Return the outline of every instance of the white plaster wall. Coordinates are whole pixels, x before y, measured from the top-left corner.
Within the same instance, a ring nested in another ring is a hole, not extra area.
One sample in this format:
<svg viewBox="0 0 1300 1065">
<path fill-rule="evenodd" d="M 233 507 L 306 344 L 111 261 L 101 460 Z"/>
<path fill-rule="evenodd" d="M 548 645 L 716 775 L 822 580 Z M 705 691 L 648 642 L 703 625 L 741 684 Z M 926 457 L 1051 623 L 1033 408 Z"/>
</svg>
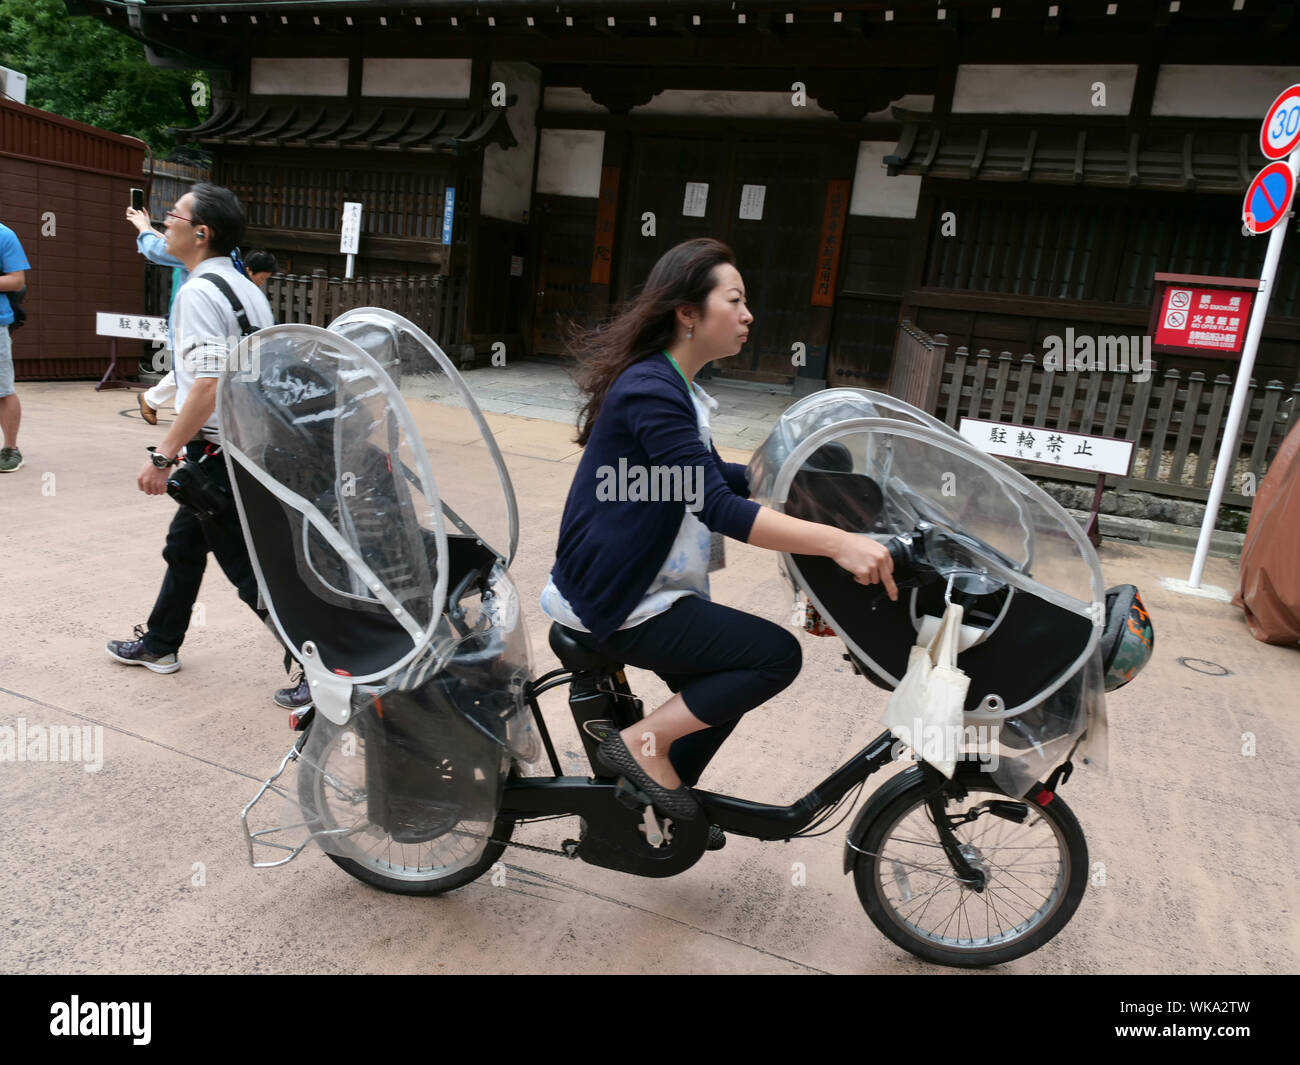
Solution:
<svg viewBox="0 0 1300 1065">
<path fill-rule="evenodd" d="M 867 115 L 865 120 L 877 122 L 893 122 L 892 109 L 898 107 L 911 112 L 932 113 L 934 109 L 934 95 L 911 94 L 900 97 L 883 110 Z"/>
<path fill-rule="evenodd" d="M 813 99 L 806 107 L 796 108 L 791 105 L 792 94 L 782 93 L 710 93 L 673 90 L 659 94 L 648 105 L 635 109 L 635 113 L 704 114 L 771 117 L 833 117 L 832 113 L 820 108 Z M 607 109 L 596 103 L 583 89 L 575 87 L 547 87 L 542 98 L 545 111 L 608 114 Z M 890 103 L 910 110 L 928 112 L 933 110 L 933 95 L 906 95 Z M 866 117 L 871 121 L 893 122 L 889 107 Z"/>
<path fill-rule="evenodd" d="M 608 110 L 594 101 L 585 90 L 575 87 L 547 87 L 543 93 L 544 109 L 550 111 L 609 114 Z"/>
<path fill-rule="evenodd" d="M 537 180 L 537 193 L 597 198 L 599 194 L 604 135 L 602 131 L 543 129 L 541 133 Z"/>
<path fill-rule="evenodd" d="M 634 108 L 631 113 L 637 115 L 678 115 L 736 117 L 810 118 L 835 119 L 834 113 L 821 108 L 804 89 L 805 104 L 797 106 L 793 103 L 794 92 L 751 92 L 668 90 L 659 93 L 647 104 Z"/>
<path fill-rule="evenodd" d="M 952 109 L 954 113 L 1025 114 L 1125 114 L 1129 113 L 1137 70 L 1136 65 L 1001 65 L 962 65 L 958 68 Z M 1093 106 L 1094 86 L 1098 81 L 1105 85 L 1105 107 Z"/>
<path fill-rule="evenodd" d="M 452 99 L 469 99 L 471 86 L 471 59 L 422 59 L 366 58 L 363 66 L 361 92 L 363 96 Z"/>
<path fill-rule="evenodd" d="M 348 79 L 348 60 L 344 58 L 300 58 L 254 57 L 250 63 L 250 93 L 264 95 L 301 95 L 346 96 Z"/>
<path fill-rule="evenodd" d="M 492 62 L 489 77 L 491 83 L 503 82 L 507 96 L 517 96 L 516 103 L 508 109 L 508 121 L 518 143 L 514 148 L 504 149 L 497 145 L 489 145 L 485 151 L 480 213 L 484 216 L 523 223 L 530 203 L 534 160 L 537 141 L 536 114 L 540 99 L 540 70 L 527 63 Z M 489 102 L 493 89 L 489 86 Z"/>
<path fill-rule="evenodd" d="M 1159 70 L 1152 106 L 1153 116 L 1252 118 L 1262 121 L 1270 104 L 1287 87 L 1300 82 L 1300 67 L 1260 67 L 1165 65 Z"/>
<path fill-rule="evenodd" d="M 921 176 L 903 175 L 889 177 L 883 163 L 884 157 L 894 151 L 896 143 L 892 141 L 862 141 L 859 145 L 857 162 L 851 197 L 850 215 L 915 219 L 922 180 Z"/>
</svg>

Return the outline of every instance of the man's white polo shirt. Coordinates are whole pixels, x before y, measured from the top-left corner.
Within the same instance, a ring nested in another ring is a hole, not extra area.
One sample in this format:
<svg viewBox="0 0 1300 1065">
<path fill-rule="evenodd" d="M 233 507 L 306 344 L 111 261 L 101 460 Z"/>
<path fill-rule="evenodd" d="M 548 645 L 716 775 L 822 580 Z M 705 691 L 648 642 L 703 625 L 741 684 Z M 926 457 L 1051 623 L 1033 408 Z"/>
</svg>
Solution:
<svg viewBox="0 0 1300 1065">
<path fill-rule="evenodd" d="M 174 341 L 173 358 L 177 389 L 174 405 L 178 415 L 196 378 L 218 378 L 225 368 L 229 353 L 239 342 L 241 330 L 233 308 L 223 292 L 204 277 L 215 275 L 222 277 L 242 304 L 251 327 L 258 329 L 275 324 L 270 306 L 261 290 L 237 270 L 228 256 L 205 259 L 193 271 L 176 296 L 170 316 L 171 335 Z M 213 442 L 220 440 L 215 409 L 202 429 L 201 436 Z"/>
</svg>

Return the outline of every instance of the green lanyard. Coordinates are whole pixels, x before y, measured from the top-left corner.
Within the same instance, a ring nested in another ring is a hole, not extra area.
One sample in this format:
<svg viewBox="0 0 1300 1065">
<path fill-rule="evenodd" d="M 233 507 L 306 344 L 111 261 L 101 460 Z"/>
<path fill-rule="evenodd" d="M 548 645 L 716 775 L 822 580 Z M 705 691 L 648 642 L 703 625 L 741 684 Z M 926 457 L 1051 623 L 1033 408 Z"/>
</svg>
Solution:
<svg viewBox="0 0 1300 1065">
<path fill-rule="evenodd" d="M 672 356 L 665 349 L 663 353 L 681 377 L 686 385 L 688 390 L 688 394 L 693 395 L 693 390 L 689 381 Z"/>
</svg>

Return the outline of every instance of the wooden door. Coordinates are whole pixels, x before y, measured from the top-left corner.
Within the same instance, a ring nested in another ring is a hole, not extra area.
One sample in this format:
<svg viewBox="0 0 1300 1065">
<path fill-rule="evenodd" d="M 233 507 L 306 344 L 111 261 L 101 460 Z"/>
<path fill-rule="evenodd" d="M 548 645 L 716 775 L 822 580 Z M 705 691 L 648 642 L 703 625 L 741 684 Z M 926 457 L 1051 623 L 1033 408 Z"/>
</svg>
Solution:
<svg viewBox="0 0 1300 1065">
<path fill-rule="evenodd" d="M 779 383 L 788 382 L 796 372 L 792 360 L 796 342 L 812 347 L 811 296 L 829 164 L 829 152 L 823 144 L 795 145 L 719 139 L 640 137 L 635 142 L 621 242 L 623 246 L 616 289 L 624 301 L 638 291 L 658 258 L 676 243 L 699 236 L 712 236 L 733 247 L 754 318 L 749 341 L 738 356 L 714 365 L 725 375 Z M 708 190 L 704 217 L 684 215 L 687 182 L 707 183 Z M 761 217 L 739 218 L 746 185 L 762 188 Z M 655 235 L 642 237 L 645 212 L 654 212 Z"/>
<path fill-rule="evenodd" d="M 532 257 L 537 264 L 536 284 L 530 334 L 532 353 L 562 355 L 567 350 L 566 323 L 592 324 L 589 308 L 594 216 L 594 202 L 567 197 L 539 197 L 533 230 L 537 240 Z"/>
<path fill-rule="evenodd" d="M 619 267 L 614 287 L 620 302 L 631 298 L 643 286 L 654 264 L 663 254 L 678 243 L 703 236 L 725 240 L 726 184 L 728 160 L 726 147 L 721 141 L 686 138 L 640 137 L 635 139 L 625 202 L 620 205 L 623 221 L 616 257 Z M 683 212 L 687 182 L 707 185 L 703 217 L 688 216 Z M 647 215 L 652 215 L 653 234 L 642 235 L 651 225 Z"/>
</svg>

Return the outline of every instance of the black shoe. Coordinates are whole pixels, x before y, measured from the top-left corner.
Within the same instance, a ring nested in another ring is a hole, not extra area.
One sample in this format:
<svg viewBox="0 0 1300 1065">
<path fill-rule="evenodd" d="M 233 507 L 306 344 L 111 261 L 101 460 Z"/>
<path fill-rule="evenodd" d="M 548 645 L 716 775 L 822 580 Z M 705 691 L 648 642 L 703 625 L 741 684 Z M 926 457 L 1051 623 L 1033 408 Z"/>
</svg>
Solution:
<svg viewBox="0 0 1300 1065">
<path fill-rule="evenodd" d="M 286 688 L 277 690 L 274 696 L 275 704 L 292 711 L 304 711 L 314 706 L 309 686 L 304 674 L 299 673 L 296 683 Z"/>
<path fill-rule="evenodd" d="M 685 820 L 694 820 L 700 813 L 700 806 L 685 786 L 674 789 L 666 788 L 654 781 L 637 763 L 618 732 L 614 732 L 596 748 L 596 761 L 614 774 L 622 776 L 645 794 L 653 805 L 664 813 Z"/>
<path fill-rule="evenodd" d="M 706 850 L 713 851 L 720 850 L 724 848 L 726 844 L 726 836 L 722 829 L 716 826 L 710 826 L 708 833 L 708 841 L 706 845 Z"/>
<path fill-rule="evenodd" d="M 165 655 L 152 654 L 146 650 L 144 641 L 145 631 L 143 626 L 137 624 L 134 628 L 135 639 L 130 641 L 107 641 L 106 650 L 117 661 L 130 665 L 142 665 L 155 673 L 168 674 L 178 671 L 181 667 L 176 652 Z"/>
</svg>

